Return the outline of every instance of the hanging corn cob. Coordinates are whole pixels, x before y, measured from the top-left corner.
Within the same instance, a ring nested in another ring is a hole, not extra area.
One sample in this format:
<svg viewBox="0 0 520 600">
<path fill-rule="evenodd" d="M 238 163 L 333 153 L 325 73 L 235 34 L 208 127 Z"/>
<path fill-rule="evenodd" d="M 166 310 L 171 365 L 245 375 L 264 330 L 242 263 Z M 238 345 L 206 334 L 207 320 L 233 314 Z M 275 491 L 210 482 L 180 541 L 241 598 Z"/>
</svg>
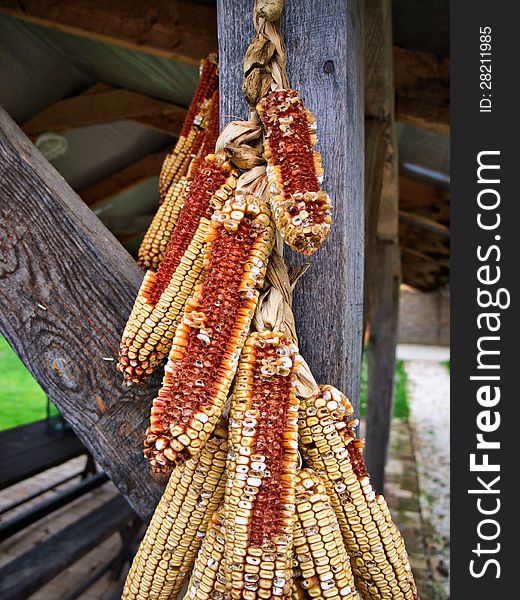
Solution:
<svg viewBox="0 0 520 600">
<path fill-rule="evenodd" d="M 280 89 L 272 92 L 259 102 L 257 109 L 265 129 L 265 156 L 268 162 L 269 194 L 273 212 L 277 227 L 290 247 L 306 255 L 314 253 L 330 233 L 331 215 L 331 202 L 326 192 L 320 189 L 323 173 L 320 154 L 312 149 L 317 140 L 315 133 L 315 120 L 311 112 L 305 109 L 297 91 L 286 89 Z"/>
<path fill-rule="evenodd" d="M 346 397 L 331 386 L 320 386 L 320 395 L 301 401 L 299 424 L 300 446 L 305 462 L 322 475 L 337 516 L 351 561 L 357 587 L 364 598 L 403 599 L 412 600 L 418 597 L 403 541 L 395 526 L 388 526 L 389 514 L 382 510 L 386 505 L 376 495 L 370 484 L 360 450 L 362 443 L 356 437 L 353 428 L 355 423 L 349 420 L 354 410 Z"/>
<path fill-rule="evenodd" d="M 210 219 L 214 208 L 221 206 L 233 193 L 236 182 L 236 174 L 228 163 L 213 155 L 208 155 L 201 164 L 189 190 L 176 228 L 168 246 L 167 254 L 156 272 L 150 270 L 146 273 L 122 337 L 119 354 L 118 369 L 123 373 L 125 382 L 143 382 L 169 353 L 176 328 L 186 301 L 192 294 L 202 272 L 204 240 L 209 229 Z"/>
<path fill-rule="evenodd" d="M 294 545 L 297 564 L 294 575 L 296 583 L 301 590 L 298 597 L 309 599 L 344 598 L 354 599 L 358 597 L 356 592 L 349 559 L 347 555 L 336 516 L 328 498 L 325 486 L 316 473 L 309 469 L 301 469 L 296 476 L 296 508 L 297 518 L 294 531 Z"/>
<path fill-rule="evenodd" d="M 189 575 L 206 531 L 213 515 L 223 497 L 225 485 L 225 469 L 227 450 L 227 430 L 217 427 L 214 437 L 210 438 L 201 453 L 173 471 L 164 493 L 145 534 L 127 577 L 123 594 L 123 600 L 144 600 L 150 598 L 165 600 L 176 597 Z"/>
<path fill-rule="evenodd" d="M 202 163 L 202 158 L 215 152 L 215 146 L 219 129 L 219 101 L 218 90 L 213 93 L 210 103 L 210 107 L 205 117 L 203 125 L 203 144 L 196 155 L 192 158 L 186 174 L 171 183 L 164 199 L 152 221 L 144 237 L 138 252 L 138 264 L 145 268 L 150 268 L 155 271 L 164 257 L 174 229 L 176 225 L 189 189 L 189 182 L 195 178 Z"/>
<path fill-rule="evenodd" d="M 187 587 L 185 598 L 192 600 L 223 600 L 227 598 L 225 582 L 225 567 L 224 558 L 225 536 L 225 521 L 220 510 L 214 514 L 198 555 L 194 565 L 193 571 Z"/>
<path fill-rule="evenodd" d="M 144 451 L 154 471 L 165 473 L 176 467 L 129 574 L 123 600 L 174 599 L 195 562 L 185 598 L 214 600 L 270 598 L 309 600 L 313 598 L 352 598 L 413 600 L 417 597 L 402 538 L 393 524 L 384 499 L 372 491 L 360 451 L 361 442 L 354 436 L 351 403 L 330 385 L 319 388 L 291 340 L 297 338 L 291 307 L 291 282 L 281 259 L 273 262 L 268 282 L 278 293 L 264 292 L 254 323 L 258 330 L 247 337 L 275 234 L 266 200 L 265 167 L 251 169 L 261 161 L 258 143 L 263 131 L 254 117 L 248 123 L 234 124 L 219 140 L 217 155 L 191 167 L 195 175 L 185 194 L 185 204 L 158 273 L 147 272 L 126 349 L 121 352 L 120 365 L 128 380 L 142 380 L 169 343 L 171 347 L 162 388 L 153 403 Z M 280 30 L 281 1 L 255 0 L 255 24 L 261 57 L 247 50 L 248 81 L 260 83 L 248 97 L 253 110 L 257 103 L 265 132 L 265 156 L 268 160 L 269 194 L 275 221 L 288 244 L 307 255 L 315 251 L 330 232 L 330 199 L 320 188 L 322 172 L 310 113 L 305 110 L 297 92 L 289 89 Z M 222 510 L 210 517 L 223 496 L 223 439 L 211 437 L 238 367 L 230 410 L 229 451 L 225 470 L 228 478 Z M 185 277 L 179 270 L 185 258 L 192 262 L 190 285 L 204 272 L 192 298 L 186 302 Z M 245 170 L 234 192 L 223 155 Z M 195 135 L 190 152 L 212 142 L 210 125 L 204 135 Z M 298 424 L 301 448 L 307 468 L 297 471 Z M 195 552 L 206 529 L 206 537 L 195 560 Z M 227 169 L 223 181 L 218 180 L 217 169 Z M 182 320 L 173 335 L 173 325 L 182 313 Z M 204 266 L 198 263 L 204 245 Z M 162 312 L 153 313 L 162 300 Z M 206 181 L 212 168 L 212 184 Z"/>
<path fill-rule="evenodd" d="M 280 332 L 265 331 L 250 335 L 243 350 L 232 400 L 230 415 L 230 445 L 227 470 L 228 478 L 224 508 L 226 523 L 226 538 L 227 588 L 233 598 L 250 600 L 290 595 L 291 582 L 291 557 L 294 510 L 294 490 L 297 461 L 297 414 L 298 404 L 293 383 L 300 364 L 297 348 Z"/>
<path fill-rule="evenodd" d="M 199 151 L 203 144 L 204 134 L 203 124 L 211 103 L 210 100 L 213 94 L 218 87 L 218 67 L 216 55 L 212 54 L 201 61 L 199 81 L 178 139 L 177 143 L 170 153 L 165 157 L 159 179 L 159 192 L 162 200 L 164 199 L 171 184 L 185 174 L 192 159 Z"/>
<path fill-rule="evenodd" d="M 191 300 L 187 303 L 182 321 L 176 330 L 162 386 L 152 406 L 151 418 L 145 441 L 145 453 L 155 471 L 168 471 L 178 458 L 196 454 L 211 432 L 221 414 L 258 299 L 258 289 L 262 284 L 268 256 L 272 248 L 274 238 L 268 205 L 259 197 L 244 193 L 240 187 L 235 196 L 227 201 L 222 209 L 214 213 L 207 239 L 205 262 L 206 276 Z"/>
</svg>

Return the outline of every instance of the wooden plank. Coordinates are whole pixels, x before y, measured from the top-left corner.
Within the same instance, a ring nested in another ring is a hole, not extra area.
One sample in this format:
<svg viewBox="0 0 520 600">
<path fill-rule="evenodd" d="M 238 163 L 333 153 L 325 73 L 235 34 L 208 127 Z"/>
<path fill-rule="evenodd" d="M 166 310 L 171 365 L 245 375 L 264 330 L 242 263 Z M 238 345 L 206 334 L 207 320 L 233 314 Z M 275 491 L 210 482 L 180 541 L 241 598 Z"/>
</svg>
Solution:
<svg viewBox="0 0 520 600">
<path fill-rule="evenodd" d="M 120 337 L 143 275 L 130 256 L 29 141 L 5 112 L 0 110 L 0 307 L 0 329 L 51 400 L 69 422 L 80 438 L 139 514 L 146 517 L 153 510 L 160 495 L 160 486 L 152 480 L 142 453 L 142 443 L 150 406 L 160 375 L 146 386 L 123 388 L 115 364 Z"/>
<path fill-rule="evenodd" d="M 442 134 L 449 134 L 450 128 L 450 62 L 448 57 L 438 57 L 430 54 L 394 47 L 394 73 L 396 93 L 396 116 L 397 120 Z"/>
<path fill-rule="evenodd" d="M 379 217 L 377 229 L 377 236 L 379 240 L 387 242 L 398 243 L 398 231 L 399 221 L 398 217 L 399 203 L 399 178 L 398 147 L 395 122 L 393 116 L 388 125 L 388 134 L 387 155 L 383 172 L 383 182 L 382 195 L 380 204 Z"/>
<path fill-rule="evenodd" d="M 85 203 L 92 208 L 122 192 L 140 183 L 153 176 L 158 176 L 165 156 L 168 152 L 165 150 L 147 156 L 114 173 L 108 177 L 102 180 L 97 182 L 88 188 L 80 191 L 80 195 Z"/>
<path fill-rule="evenodd" d="M 408 212 L 409 211 L 399 210 L 399 217 L 400 221 L 438 235 L 445 238 L 450 238 L 450 229 L 444 225 L 424 216 Z"/>
<path fill-rule="evenodd" d="M 155 129 L 175 137 L 179 136 L 187 111 L 183 107 L 142 94 L 124 89 L 107 89 L 105 85 L 102 91 L 89 90 L 85 93 L 56 102 L 23 124 L 22 129 L 29 136 L 35 136 L 46 131 L 62 132 L 70 129 L 114 122 L 121 120 L 130 120 Z"/>
<path fill-rule="evenodd" d="M 324 187 L 330 194 L 335 206 L 333 227 L 330 239 L 312 258 L 312 266 L 305 274 L 295 291 L 295 313 L 302 353 L 319 382 L 330 383 L 346 391 L 357 409 L 359 401 L 363 311 L 364 215 L 364 134 L 362 30 L 362 4 L 360 0 L 309 2 L 305 0 L 294 0 L 286 3 L 283 18 L 283 30 L 287 50 L 289 78 L 293 87 L 300 90 L 304 101 L 317 117 L 319 144 L 326 173 Z M 245 51 L 254 34 L 251 19 L 252 3 L 248 0 L 218 0 L 217 5 L 221 75 L 221 113 L 226 121 L 231 116 L 247 117 L 247 107 L 241 92 L 242 63 Z M 292 264 L 302 264 L 303 260 L 292 253 L 286 253 Z"/>
<path fill-rule="evenodd" d="M 133 518 L 134 513 L 120 494 L 58 532 L 5 565 L 0 570 L 0 597 L 4 600 L 24 600 L 91 550 L 95 548 L 114 533 L 124 528 L 127 523 Z"/>
<path fill-rule="evenodd" d="M 0 12 L 38 25 L 143 52 L 190 64 L 197 65 L 201 59 L 216 48 L 216 21 L 215 8 L 210 5 L 180 0 L 158 3 L 153 0 L 112 0 L 108 2 L 100 0 L 54 0 L 50 3 L 45 0 L 24 0 L 23 4 L 17 0 L 0 0 Z"/>
<path fill-rule="evenodd" d="M 378 241 L 376 252 L 376 285 L 371 293 L 370 332 L 368 350 L 368 374 L 365 459 L 374 487 L 378 493 L 383 493 L 384 483 L 384 474 L 388 451 L 393 404 L 393 397 L 395 366 L 395 356 L 397 340 L 400 278 L 396 269 L 396 261 L 398 257 L 398 248 L 397 244 Z"/>
<path fill-rule="evenodd" d="M 46 419 L 0 432 L 0 489 L 13 485 L 46 470 L 86 453 L 86 449 L 77 437 L 71 431 L 60 434 L 48 434 Z"/>
<path fill-rule="evenodd" d="M 363 331 L 366 330 L 370 305 L 370 292 L 374 285 L 374 265 L 376 258 L 375 254 L 377 242 L 377 232 L 383 184 L 384 167 L 387 154 L 387 142 L 386 135 L 389 124 L 384 120 L 367 117 L 365 121 L 365 261 Z"/>
<path fill-rule="evenodd" d="M 394 91 L 392 43 L 392 3 L 388 0 L 365 0 L 364 23 L 365 92 L 365 114 L 370 117 L 378 119 L 388 120 L 394 114 Z"/>
</svg>

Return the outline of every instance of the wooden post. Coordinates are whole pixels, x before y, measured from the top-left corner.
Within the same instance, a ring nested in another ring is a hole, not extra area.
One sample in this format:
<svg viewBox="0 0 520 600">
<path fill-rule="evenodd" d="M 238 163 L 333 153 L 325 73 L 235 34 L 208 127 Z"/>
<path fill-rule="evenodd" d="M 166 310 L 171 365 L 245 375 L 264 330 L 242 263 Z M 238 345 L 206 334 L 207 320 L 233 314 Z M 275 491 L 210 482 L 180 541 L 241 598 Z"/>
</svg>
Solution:
<svg viewBox="0 0 520 600">
<path fill-rule="evenodd" d="M 366 155 L 368 173 L 373 181 L 367 181 L 367 189 L 372 192 L 369 201 L 373 206 L 368 212 L 371 221 L 366 224 L 368 232 L 366 270 L 368 300 L 365 304 L 365 319 L 369 321 L 370 336 L 369 340 L 365 459 L 375 487 L 378 491 L 383 492 L 384 475 L 392 417 L 400 274 L 400 256 L 398 238 L 398 218 L 399 208 L 397 147 L 395 127 L 392 28 L 392 9 L 390 0 L 365 0 L 365 45 L 367 130 L 377 131 L 382 129 L 385 140 L 385 148 L 383 161 L 376 143 L 368 147 L 372 151 Z M 380 198 L 376 195 L 379 188 Z"/>
<path fill-rule="evenodd" d="M 399 250 L 396 244 L 377 241 L 374 279 L 377 283 L 371 293 L 370 330 L 368 353 L 368 375 L 365 460 L 375 489 L 382 494 L 384 483 L 384 472 L 387 459 L 393 403 L 396 347 L 398 327 L 400 271 Z"/>
<path fill-rule="evenodd" d="M 59 409 L 83 442 L 139 514 L 147 518 L 160 497 L 160 486 L 152 480 L 142 453 L 142 443 L 149 413 L 149 408 L 160 374 L 148 386 L 124 388 L 115 363 L 120 337 L 143 275 L 130 256 L 30 142 L 5 112 L 0 109 L 0 329 L 51 400 Z"/>
<path fill-rule="evenodd" d="M 312 259 L 312 267 L 304 276 L 295 291 L 295 312 L 301 351 L 319 382 L 333 384 L 346 392 L 357 409 L 359 405 L 359 381 L 362 344 L 364 234 L 364 152 L 362 24 L 362 0 L 309 2 L 305 0 L 290 0 L 286 4 L 282 19 L 288 62 L 287 66 L 291 86 L 299 90 L 306 105 L 317 117 L 319 144 L 325 170 L 324 188 L 329 192 L 334 204 L 334 221 L 331 237 Z M 251 19 L 253 0 L 218 0 L 217 5 L 221 83 L 221 104 L 223 123 L 235 117 L 247 117 L 247 107 L 241 91 L 243 58 L 247 47 L 255 34 Z M 305 261 L 288 251 L 289 262 L 298 266 Z"/>
</svg>

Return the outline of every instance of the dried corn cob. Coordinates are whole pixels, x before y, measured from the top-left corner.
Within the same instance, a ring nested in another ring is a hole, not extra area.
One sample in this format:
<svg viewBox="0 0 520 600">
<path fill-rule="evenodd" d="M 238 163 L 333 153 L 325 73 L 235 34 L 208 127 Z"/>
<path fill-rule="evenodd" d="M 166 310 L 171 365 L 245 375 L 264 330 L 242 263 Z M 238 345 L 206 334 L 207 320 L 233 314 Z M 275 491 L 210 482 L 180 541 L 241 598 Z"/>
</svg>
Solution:
<svg viewBox="0 0 520 600">
<path fill-rule="evenodd" d="M 212 95 L 218 87 L 218 66 L 216 56 L 212 54 L 201 61 L 199 81 L 176 145 L 164 160 L 159 179 L 159 193 L 163 200 L 171 184 L 185 174 L 193 156 L 197 154 L 203 143 L 202 126 L 206 115 L 210 107 Z"/>
<path fill-rule="evenodd" d="M 228 597 L 225 587 L 225 566 L 224 561 L 225 525 L 222 513 L 220 510 L 214 514 L 200 550 L 197 556 L 186 594 L 184 599 L 203 600 L 223 600 Z"/>
<path fill-rule="evenodd" d="M 330 233 L 331 215 L 331 202 L 326 192 L 320 189 L 323 173 L 320 154 L 312 149 L 316 143 L 315 121 L 311 112 L 305 109 L 298 93 L 293 90 L 278 90 L 272 92 L 258 103 L 257 109 L 265 129 L 265 156 L 268 162 L 269 192 L 271 204 L 276 224 L 284 239 L 290 247 L 308 256 L 316 251 Z"/>
<path fill-rule="evenodd" d="M 227 430 L 217 428 L 215 435 L 209 440 L 200 454 L 174 470 L 163 495 L 149 525 L 127 577 L 123 594 L 123 600 L 148 600 L 152 598 L 163 600 L 176 597 L 188 577 L 208 526 L 223 497 L 225 485 L 225 469 L 227 449 Z"/>
<path fill-rule="evenodd" d="M 280 332 L 266 331 L 250 335 L 243 349 L 230 411 L 230 445 L 227 470 L 228 478 L 224 508 L 226 523 L 226 540 L 227 586 L 232 598 L 251 600 L 258 598 L 289 597 L 291 588 L 292 536 L 295 513 L 294 501 L 295 477 L 298 457 L 297 448 L 297 419 L 298 401 L 295 393 L 294 382 L 300 363 L 297 347 Z"/>
<path fill-rule="evenodd" d="M 390 516 L 381 509 L 384 505 L 371 486 L 361 453 L 362 442 L 356 438 L 353 428 L 354 422 L 348 419 L 354 412 L 347 398 L 332 386 L 320 386 L 321 394 L 301 401 L 299 422 L 300 446 L 305 462 L 322 476 L 337 516 L 351 562 L 357 588 L 365 599 L 417 599 L 417 593 L 410 566 L 401 536 L 395 527 L 387 522 Z"/>
<path fill-rule="evenodd" d="M 349 559 L 347 555 L 336 515 L 331 505 L 324 485 L 316 473 L 309 469 L 302 469 L 296 475 L 296 509 L 297 517 L 294 533 L 294 546 L 297 565 L 294 574 L 298 587 L 302 588 L 301 598 L 348 598 L 353 599 L 358 598 Z"/>
<path fill-rule="evenodd" d="M 208 155 L 202 163 L 190 188 L 176 228 L 168 246 L 167 253 L 157 272 L 147 271 L 122 337 L 119 356 L 118 369 L 123 372 L 125 382 L 141 382 L 152 373 L 167 355 L 172 345 L 175 329 L 181 316 L 186 301 L 194 291 L 202 273 L 204 241 L 209 230 L 210 218 L 214 207 L 221 206 L 225 200 L 232 195 L 236 182 L 236 174 L 227 162 L 222 162 L 213 155 Z"/>
<path fill-rule="evenodd" d="M 162 387 L 153 403 L 150 423 L 145 442 L 145 453 L 155 471 L 168 471 L 176 460 L 197 452 L 213 429 L 222 411 L 258 299 L 258 289 L 262 284 L 268 257 L 274 241 L 274 232 L 268 205 L 256 196 L 237 194 L 222 209 L 215 212 L 212 219 L 205 259 L 206 275 L 193 297 L 186 305 L 183 319 L 176 331 Z"/>
<path fill-rule="evenodd" d="M 199 168 L 205 164 L 201 158 L 215 152 L 215 146 L 219 131 L 219 107 L 218 90 L 213 95 L 211 101 L 211 108 L 206 117 L 202 139 L 203 143 L 196 156 L 192 158 L 187 173 L 178 179 L 172 182 L 166 194 L 164 201 L 160 206 L 147 231 L 140 246 L 138 256 L 138 262 L 142 267 L 156 270 L 163 259 L 173 232 L 179 218 L 186 196 L 189 192 L 189 184 L 197 175 Z"/>
</svg>

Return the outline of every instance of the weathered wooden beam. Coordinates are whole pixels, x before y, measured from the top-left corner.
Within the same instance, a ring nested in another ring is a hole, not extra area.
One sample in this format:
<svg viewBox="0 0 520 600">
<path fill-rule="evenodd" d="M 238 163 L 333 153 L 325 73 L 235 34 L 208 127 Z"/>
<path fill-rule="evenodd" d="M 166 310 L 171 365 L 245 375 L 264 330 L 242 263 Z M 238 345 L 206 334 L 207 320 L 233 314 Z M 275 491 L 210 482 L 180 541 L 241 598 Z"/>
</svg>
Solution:
<svg viewBox="0 0 520 600">
<path fill-rule="evenodd" d="M 99 0 L 54 0 L 50 3 L 45 0 L 0 0 L 0 12 L 39 25 L 100 41 L 198 66 L 199 60 L 216 48 L 216 16 L 214 7 L 193 2 L 178 0 L 158 3 L 153 0 L 113 0 L 106 2 Z"/>
<path fill-rule="evenodd" d="M 380 127 L 384 127 L 385 143 L 384 160 L 372 168 L 380 170 L 372 176 L 381 179 L 378 217 L 370 232 L 373 237 L 369 242 L 370 251 L 365 262 L 368 300 L 365 304 L 366 312 L 365 320 L 369 322 L 367 413 L 366 420 L 366 462 L 376 488 L 382 491 L 387 450 L 391 424 L 395 357 L 397 309 L 394 305 L 399 283 L 398 242 L 398 165 L 394 105 L 392 26 L 392 0 L 365 0 L 365 7 L 365 61 L 367 72 L 367 80 L 365 89 L 366 103 L 372 119 L 377 119 Z M 367 161 L 371 159 L 367 154 Z"/>
<path fill-rule="evenodd" d="M 400 276 L 399 275 L 399 247 L 393 243 L 377 242 L 376 283 L 371 296 L 370 329 L 368 352 L 368 374 L 365 459 L 374 487 L 379 493 L 383 493 L 385 467 L 388 453 L 391 419 L 393 411 L 393 401 L 396 346 L 397 342 Z"/>
<path fill-rule="evenodd" d="M 396 95 L 396 119 L 409 124 L 443 134 L 449 134 L 450 128 L 450 63 L 449 58 L 435 56 L 430 54 L 394 47 L 394 72 Z"/>
<path fill-rule="evenodd" d="M 23 131 L 29 136 L 35 136 L 46 131 L 62 132 L 70 129 L 113 122 L 121 120 L 127 120 L 134 121 L 175 137 L 178 136 L 187 112 L 183 107 L 142 94 L 124 89 L 94 86 L 85 92 L 74 97 L 58 101 L 36 115 L 22 125 Z"/>
<path fill-rule="evenodd" d="M 148 418 L 149 406 L 158 382 L 158 377 L 147 386 L 123 388 L 115 366 L 119 339 L 142 278 L 142 273 L 130 256 L 30 142 L 6 113 L 0 108 L 0 329 L 42 388 L 72 426 L 77 434 L 140 515 L 146 517 L 156 505 L 161 487 L 152 480 L 142 453 L 142 441 Z"/>
<path fill-rule="evenodd" d="M 359 400 L 363 310 L 364 200 L 363 196 L 364 170 L 363 132 L 364 128 L 362 53 L 362 4 L 360 0 L 309 2 L 305 0 L 286 2 L 283 18 L 283 30 L 287 50 L 289 78 L 293 87 L 300 90 L 305 103 L 317 117 L 319 144 L 326 175 L 324 184 L 334 203 L 334 220 L 331 237 L 312 259 L 312 266 L 305 274 L 295 290 L 295 312 L 301 351 L 319 382 L 327 382 L 345 390 L 357 408 Z M 242 61 L 247 47 L 255 35 L 250 16 L 253 4 L 250 0 L 217 0 L 222 115 L 247 116 L 247 107 L 241 92 Z M 302 260 L 293 253 L 287 253 L 292 264 L 301 264 Z"/>
<path fill-rule="evenodd" d="M 388 121 L 380 119 L 365 117 L 365 265 L 364 290 L 363 331 L 366 332 L 370 303 L 370 292 L 373 287 L 374 265 L 376 258 L 375 254 L 377 242 L 377 233 L 383 185 L 383 179 L 388 143 L 386 138 L 388 127 Z"/>
<path fill-rule="evenodd" d="M 364 47 L 365 73 L 365 114 L 371 118 L 389 121 L 393 117 L 394 109 L 394 92 L 392 42 L 392 3 L 385 0 L 365 0 Z"/>
<path fill-rule="evenodd" d="M 164 150 L 159 152 L 148 155 L 141 159 L 114 173 L 108 177 L 99 181 L 79 193 L 85 203 L 92 208 L 122 192 L 142 182 L 151 177 L 158 176 L 161 168 L 162 163 L 168 151 Z"/>
</svg>

